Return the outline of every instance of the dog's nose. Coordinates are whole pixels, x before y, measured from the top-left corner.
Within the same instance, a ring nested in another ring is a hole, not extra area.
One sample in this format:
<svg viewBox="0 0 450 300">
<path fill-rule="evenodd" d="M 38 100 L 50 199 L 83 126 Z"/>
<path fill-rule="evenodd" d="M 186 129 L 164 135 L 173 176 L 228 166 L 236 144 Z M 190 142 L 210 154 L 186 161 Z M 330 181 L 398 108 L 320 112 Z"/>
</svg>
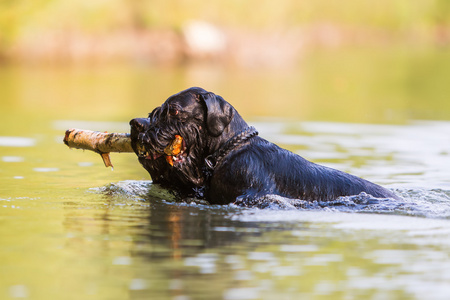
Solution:
<svg viewBox="0 0 450 300">
<path fill-rule="evenodd" d="M 149 121 L 148 118 L 135 118 L 130 121 L 130 123 L 129 123 L 132 129 L 137 131 L 140 132 L 144 131 L 148 126 L 149 125 Z"/>
</svg>

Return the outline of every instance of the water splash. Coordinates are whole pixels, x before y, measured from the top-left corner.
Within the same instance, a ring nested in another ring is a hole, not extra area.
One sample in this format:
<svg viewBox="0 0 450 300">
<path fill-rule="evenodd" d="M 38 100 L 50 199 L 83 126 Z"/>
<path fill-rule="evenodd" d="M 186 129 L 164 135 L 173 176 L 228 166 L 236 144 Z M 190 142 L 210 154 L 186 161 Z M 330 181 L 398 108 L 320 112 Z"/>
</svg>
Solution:
<svg viewBox="0 0 450 300">
<path fill-rule="evenodd" d="M 385 198 L 376 198 L 364 192 L 358 195 L 341 197 L 332 201 L 308 201 L 281 197 L 277 195 L 269 195 L 250 201 L 237 201 L 235 204 L 239 206 L 260 208 L 265 209 L 285 209 L 319 210 L 330 211 L 387 214 L 417 216 L 431 218 L 441 218 L 450 219 L 450 191 L 441 190 L 409 189 L 399 190 L 395 192 L 403 198 L 400 200 Z"/>
<path fill-rule="evenodd" d="M 255 208 L 268 210 L 319 211 L 359 213 L 387 214 L 409 216 L 413 216 L 429 218 L 450 219 L 450 191 L 439 189 L 398 189 L 394 192 L 403 199 L 399 200 L 387 198 L 376 198 L 364 192 L 358 195 L 342 197 L 332 201 L 307 201 L 303 200 L 286 198 L 276 195 L 268 195 L 252 200 L 238 200 L 234 203 L 227 206 L 240 208 Z M 184 205 L 194 203 L 201 204 L 205 204 L 205 201 L 191 198 L 187 199 L 181 199 L 172 192 L 150 181 L 138 181 L 128 180 L 109 184 L 103 187 L 91 189 L 92 192 L 100 193 L 110 197 L 115 197 L 122 200 L 129 199 L 143 201 L 162 201 Z M 226 209 L 226 206 L 211 206 L 212 210 L 223 207 Z"/>
<path fill-rule="evenodd" d="M 109 197 L 117 198 L 121 199 L 139 200 L 143 201 L 148 200 L 153 197 L 154 198 L 173 200 L 175 196 L 168 190 L 161 187 L 157 184 L 154 184 L 150 181 L 141 181 L 127 180 L 114 183 L 111 183 L 103 187 L 91 188 L 90 191 L 95 193 L 99 193 Z"/>
</svg>

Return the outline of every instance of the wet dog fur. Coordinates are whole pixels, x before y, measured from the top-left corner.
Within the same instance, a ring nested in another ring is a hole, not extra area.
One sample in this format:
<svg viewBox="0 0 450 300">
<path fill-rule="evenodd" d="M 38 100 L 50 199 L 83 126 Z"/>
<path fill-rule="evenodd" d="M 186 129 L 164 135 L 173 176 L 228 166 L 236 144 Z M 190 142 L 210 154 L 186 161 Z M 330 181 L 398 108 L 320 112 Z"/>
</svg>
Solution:
<svg viewBox="0 0 450 300">
<path fill-rule="evenodd" d="M 155 108 L 147 118 L 137 118 L 130 121 L 131 129 L 132 146 L 141 164 L 149 173 L 153 181 L 176 191 L 183 197 L 194 197 L 206 199 L 210 204 L 226 204 L 235 202 L 252 201 L 270 194 L 294 199 L 328 201 L 343 196 L 357 195 L 363 192 L 379 198 L 398 198 L 394 193 L 376 184 L 344 172 L 313 163 L 258 136 L 251 137 L 236 145 L 216 164 L 213 170 L 207 168 L 204 159 L 215 153 L 237 134 L 249 127 L 234 107 L 220 96 L 197 87 L 193 87 L 171 96 L 159 107 Z M 180 135 L 183 139 L 183 153 L 176 157 L 173 165 L 169 164 L 163 151 L 174 139 L 175 135 Z"/>
</svg>

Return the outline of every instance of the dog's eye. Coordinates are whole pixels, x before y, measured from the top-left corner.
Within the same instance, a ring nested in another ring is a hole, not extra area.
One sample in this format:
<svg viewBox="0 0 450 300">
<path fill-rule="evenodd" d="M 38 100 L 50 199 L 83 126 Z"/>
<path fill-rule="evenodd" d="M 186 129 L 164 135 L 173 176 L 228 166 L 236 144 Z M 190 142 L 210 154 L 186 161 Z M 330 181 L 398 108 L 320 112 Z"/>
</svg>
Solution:
<svg viewBox="0 0 450 300">
<path fill-rule="evenodd" d="M 176 116 L 180 113 L 179 112 L 177 109 L 173 108 L 169 108 L 169 115 L 172 116 Z"/>
</svg>

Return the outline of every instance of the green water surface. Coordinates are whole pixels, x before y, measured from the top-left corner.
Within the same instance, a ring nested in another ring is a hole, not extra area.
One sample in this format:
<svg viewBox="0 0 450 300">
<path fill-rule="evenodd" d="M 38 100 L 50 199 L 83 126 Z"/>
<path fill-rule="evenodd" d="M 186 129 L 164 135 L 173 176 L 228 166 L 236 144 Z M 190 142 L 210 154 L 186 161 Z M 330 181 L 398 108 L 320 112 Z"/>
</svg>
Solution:
<svg viewBox="0 0 450 300">
<path fill-rule="evenodd" d="M 96 153 L 68 149 L 62 142 L 65 129 L 73 127 L 114 132 L 127 132 L 129 119 L 144 116 L 172 94 L 191 86 L 200 86 L 221 95 L 235 106 L 246 119 L 260 125 L 267 137 L 280 138 L 277 143 L 310 159 L 349 171 L 392 188 L 414 189 L 427 185 L 429 198 L 435 187 L 444 196 L 450 189 L 448 172 L 450 143 L 445 133 L 450 117 L 450 53 L 446 51 L 427 51 L 411 53 L 401 49 L 388 53 L 375 51 L 342 51 L 309 55 L 299 65 L 287 70 L 231 69 L 221 65 L 213 66 L 193 65 L 174 69 L 139 66 L 0 66 L 0 299 L 364 299 L 446 299 L 450 293 L 450 224 L 447 217 L 430 218 L 356 213 L 254 210 L 230 206 L 221 207 L 198 204 L 173 204 L 169 194 L 151 185 L 149 176 L 139 165 L 134 154 L 112 154 L 114 172 L 106 168 Z M 407 156 L 398 157 L 395 151 L 380 152 L 384 147 L 360 146 L 345 142 L 336 132 L 336 123 L 356 128 L 362 123 L 397 126 L 405 135 L 389 135 L 390 130 L 357 129 L 358 137 L 347 131 L 345 138 L 357 143 L 365 136 L 376 140 L 378 145 L 400 143 L 397 148 L 410 150 Z M 324 128 L 323 132 L 300 130 L 291 124 L 313 120 Z M 438 121 L 431 132 L 421 127 L 420 135 L 411 122 L 424 119 Z M 424 149 L 406 143 L 422 139 L 441 142 Z M 302 144 L 303 138 L 320 139 L 314 146 Z M 440 136 L 432 140 L 433 132 L 443 132 Z"/>
</svg>

